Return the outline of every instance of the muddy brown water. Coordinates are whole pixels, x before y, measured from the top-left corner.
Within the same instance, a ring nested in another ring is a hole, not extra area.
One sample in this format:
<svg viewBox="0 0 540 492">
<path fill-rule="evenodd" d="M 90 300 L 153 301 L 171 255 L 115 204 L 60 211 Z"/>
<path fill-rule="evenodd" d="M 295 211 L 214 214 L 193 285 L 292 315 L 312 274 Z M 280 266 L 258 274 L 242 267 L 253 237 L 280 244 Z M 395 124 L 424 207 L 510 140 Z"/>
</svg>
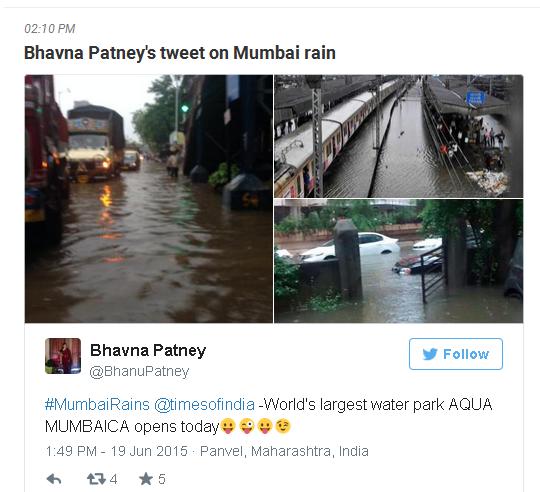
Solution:
<svg viewBox="0 0 540 492">
<path fill-rule="evenodd" d="M 70 203 L 64 218 L 64 236 L 60 246 L 46 250 L 32 251 L 26 266 L 26 322 L 272 322 L 272 213 L 257 211 L 230 211 L 221 206 L 221 197 L 205 185 L 193 185 L 182 176 L 175 180 L 168 177 L 163 164 L 145 160 L 139 172 L 124 172 L 121 178 L 108 181 L 72 185 Z"/>
<path fill-rule="evenodd" d="M 419 82 L 409 89 L 394 110 L 387 138 L 382 150 L 374 181 L 373 196 L 387 198 L 468 197 L 485 196 L 481 189 L 471 183 L 465 175 L 469 168 L 457 170 L 458 176 L 451 176 L 439 159 L 423 118 L 421 100 L 421 87 Z M 367 197 L 376 162 L 376 151 L 374 147 L 375 118 L 373 113 L 365 122 L 355 136 L 346 146 L 341 154 L 332 166 L 333 170 L 325 177 L 324 192 L 326 197 Z M 381 136 L 387 126 L 395 96 L 391 96 L 383 104 L 382 113 Z"/>
<path fill-rule="evenodd" d="M 427 305 L 422 302 L 421 275 L 399 275 L 390 270 L 398 258 L 412 255 L 410 247 L 402 247 L 399 254 L 361 256 L 363 299 L 354 303 L 344 303 L 334 312 L 320 312 L 308 310 L 305 306 L 296 311 L 276 312 L 276 322 L 325 323 L 347 322 L 354 323 L 485 323 L 521 323 L 523 319 L 523 304 L 521 300 L 504 297 L 502 287 L 479 287 L 469 286 L 461 289 L 449 290 L 441 288 L 430 296 Z"/>
</svg>

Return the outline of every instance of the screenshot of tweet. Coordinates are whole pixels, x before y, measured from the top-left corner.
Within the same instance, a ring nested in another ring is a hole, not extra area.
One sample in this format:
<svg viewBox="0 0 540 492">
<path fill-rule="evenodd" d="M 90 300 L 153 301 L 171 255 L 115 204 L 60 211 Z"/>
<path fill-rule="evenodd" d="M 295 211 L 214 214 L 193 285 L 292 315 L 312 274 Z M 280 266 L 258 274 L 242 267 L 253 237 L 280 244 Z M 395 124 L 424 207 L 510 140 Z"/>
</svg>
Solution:
<svg viewBox="0 0 540 492">
<path fill-rule="evenodd" d="M 15 96 L 6 101 L 6 109 L 16 115 L 8 136 L 24 169 L 24 208 L 14 220 L 19 248 L 21 299 L 12 308 L 24 329 L 24 386 L 21 374 L 19 414 L 24 421 L 24 490 L 35 492 L 71 490 L 325 490 L 526 491 L 525 344 L 533 306 L 524 301 L 524 250 L 531 259 L 537 233 L 526 188 L 535 182 L 528 170 L 534 158 L 536 100 L 529 90 L 540 83 L 540 75 L 520 46 L 531 42 L 537 10 L 482 10 L 482 23 L 513 22 L 495 59 L 441 56 L 440 48 L 470 54 L 470 37 L 437 44 L 439 15 L 455 27 L 476 9 L 339 9 L 339 22 L 328 23 L 328 9 L 277 9 L 94 8 L 8 9 L 15 48 L 8 58 L 15 70 L 6 83 Z M 12 203 L 22 203 L 22 187 L 15 187 Z M 381 35 L 381 22 L 400 39 Z M 527 282 L 527 299 L 533 299 L 534 284 Z M 323 24 L 324 34 L 307 27 Z"/>
</svg>

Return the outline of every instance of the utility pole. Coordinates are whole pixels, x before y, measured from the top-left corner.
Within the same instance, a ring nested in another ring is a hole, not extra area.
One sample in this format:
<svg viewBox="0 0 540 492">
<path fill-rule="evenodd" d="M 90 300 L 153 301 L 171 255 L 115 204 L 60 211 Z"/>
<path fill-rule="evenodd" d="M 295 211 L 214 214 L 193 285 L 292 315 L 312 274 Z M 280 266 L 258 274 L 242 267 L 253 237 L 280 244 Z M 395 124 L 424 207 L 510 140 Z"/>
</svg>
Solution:
<svg viewBox="0 0 540 492">
<path fill-rule="evenodd" d="M 172 78 L 175 85 L 175 125 L 174 129 L 175 133 L 175 140 L 178 144 L 179 119 L 179 91 L 183 81 L 183 75 L 173 75 Z"/>
<path fill-rule="evenodd" d="M 324 194 L 323 184 L 324 166 L 322 155 L 322 92 L 321 88 L 322 80 L 322 76 L 306 76 L 306 81 L 312 92 L 312 116 L 313 138 L 313 158 L 315 174 L 315 181 L 314 194 L 315 198 L 323 198 Z"/>
<path fill-rule="evenodd" d="M 175 129 L 174 127 L 175 133 L 175 140 L 178 131 L 178 127 L 179 113 L 178 115 L 179 107 L 178 108 L 179 100 L 179 75 L 174 75 L 173 78 L 175 85 Z"/>
</svg>

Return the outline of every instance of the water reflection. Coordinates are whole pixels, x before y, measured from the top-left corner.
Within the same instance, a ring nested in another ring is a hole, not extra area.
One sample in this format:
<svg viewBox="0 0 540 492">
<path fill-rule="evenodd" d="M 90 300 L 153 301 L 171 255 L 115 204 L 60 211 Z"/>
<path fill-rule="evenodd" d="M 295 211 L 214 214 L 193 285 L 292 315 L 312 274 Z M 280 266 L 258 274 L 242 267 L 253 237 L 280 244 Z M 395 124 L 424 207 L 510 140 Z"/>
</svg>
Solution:
<svg viewBox="0 0 540 492">
<path fill-rule="evenodd" d="M 28 322 L 272 322 L 272 212 L 231 212 L 221 207 L 221 197 L 204 186 L 193 186 L 181 177 L 177 181 L 169 179 L 162 165 L 146 160 L 139 173 L 125 173 L 121 178 L 104 183 L 76 184 L 72 187 L 71 203 L 65 218 L 64 240 L 59 247 L 42 253 L 26 267 L 26 318 Z"/>
<path fill-rule="evenodd" d="M 478 187 L 470 186 L 464 172 L 460 171 L 460 180 L 468 186 L 456 186 L 439 160 L 435 149 L 430 139 L 422 114 L 420 82 L 417 82 L 405 95 L 394 111 L 386 141 L 382 151 L 375 179 L 373 197 L 414 198 L 437 197 L 464 197 L 485 196 Z M 335 168 L 325 179 L 325 195 L 329 197 L 367 197 L 375 166 L 376 152 L 373 148 L 373 136 L 375 125 L 375 120 L 372 114 L 363 125 L 359 132 L 347 146 L 334 164 Z M 383 105 L 382 113 L 383 117 L 382 130 L 386 128 L 395 97 L 391 96 Z"/>
<path fill-rule="evenodd" d="M 344 304 L 337 311 L 326 313 L 305 310 L 294 312 L 276 313 L 276 322 L 308 322 L 397 323 L 444 323 L 523 322 L 523 305 L 520 300 L 503 297 L 502 287 L 467 287 L 453 291 L 442 288 L 430 296 L 428 304 L 422 304 L 421 276 L 417 275 L 398 275 L 390 270 L 398 259 L 412 254 L 411 249 L 402 247 L 400 254 L 361 256 L 363 299 L 355 303 Z"/>
</svg>

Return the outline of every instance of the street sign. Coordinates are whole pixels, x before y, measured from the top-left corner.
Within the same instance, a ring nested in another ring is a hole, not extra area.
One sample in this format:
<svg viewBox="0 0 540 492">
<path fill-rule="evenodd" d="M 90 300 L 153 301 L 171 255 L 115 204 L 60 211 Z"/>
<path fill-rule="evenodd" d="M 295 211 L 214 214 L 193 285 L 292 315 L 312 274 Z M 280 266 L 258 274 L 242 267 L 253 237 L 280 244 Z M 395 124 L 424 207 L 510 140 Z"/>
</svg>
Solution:
<svg viewBox="0 0 540 492">
<path fill-rule="evenodd" d="M 483 105 L 485 102 L 486 97 L 486 93 L 482 91 L 468 91 L 466 95 L 466 101 L 468 105 L 472 105 L 476 106 Z"/>
<path fill-rule="evenodd" d="M 185 135 L 183 132 L 179 131 L 180 132 L 174 132 L 173 130 L 169 136 L 169 144 L 172 145 L 177 144 L 184 145 L 185 143 Z"/>
</svg>

